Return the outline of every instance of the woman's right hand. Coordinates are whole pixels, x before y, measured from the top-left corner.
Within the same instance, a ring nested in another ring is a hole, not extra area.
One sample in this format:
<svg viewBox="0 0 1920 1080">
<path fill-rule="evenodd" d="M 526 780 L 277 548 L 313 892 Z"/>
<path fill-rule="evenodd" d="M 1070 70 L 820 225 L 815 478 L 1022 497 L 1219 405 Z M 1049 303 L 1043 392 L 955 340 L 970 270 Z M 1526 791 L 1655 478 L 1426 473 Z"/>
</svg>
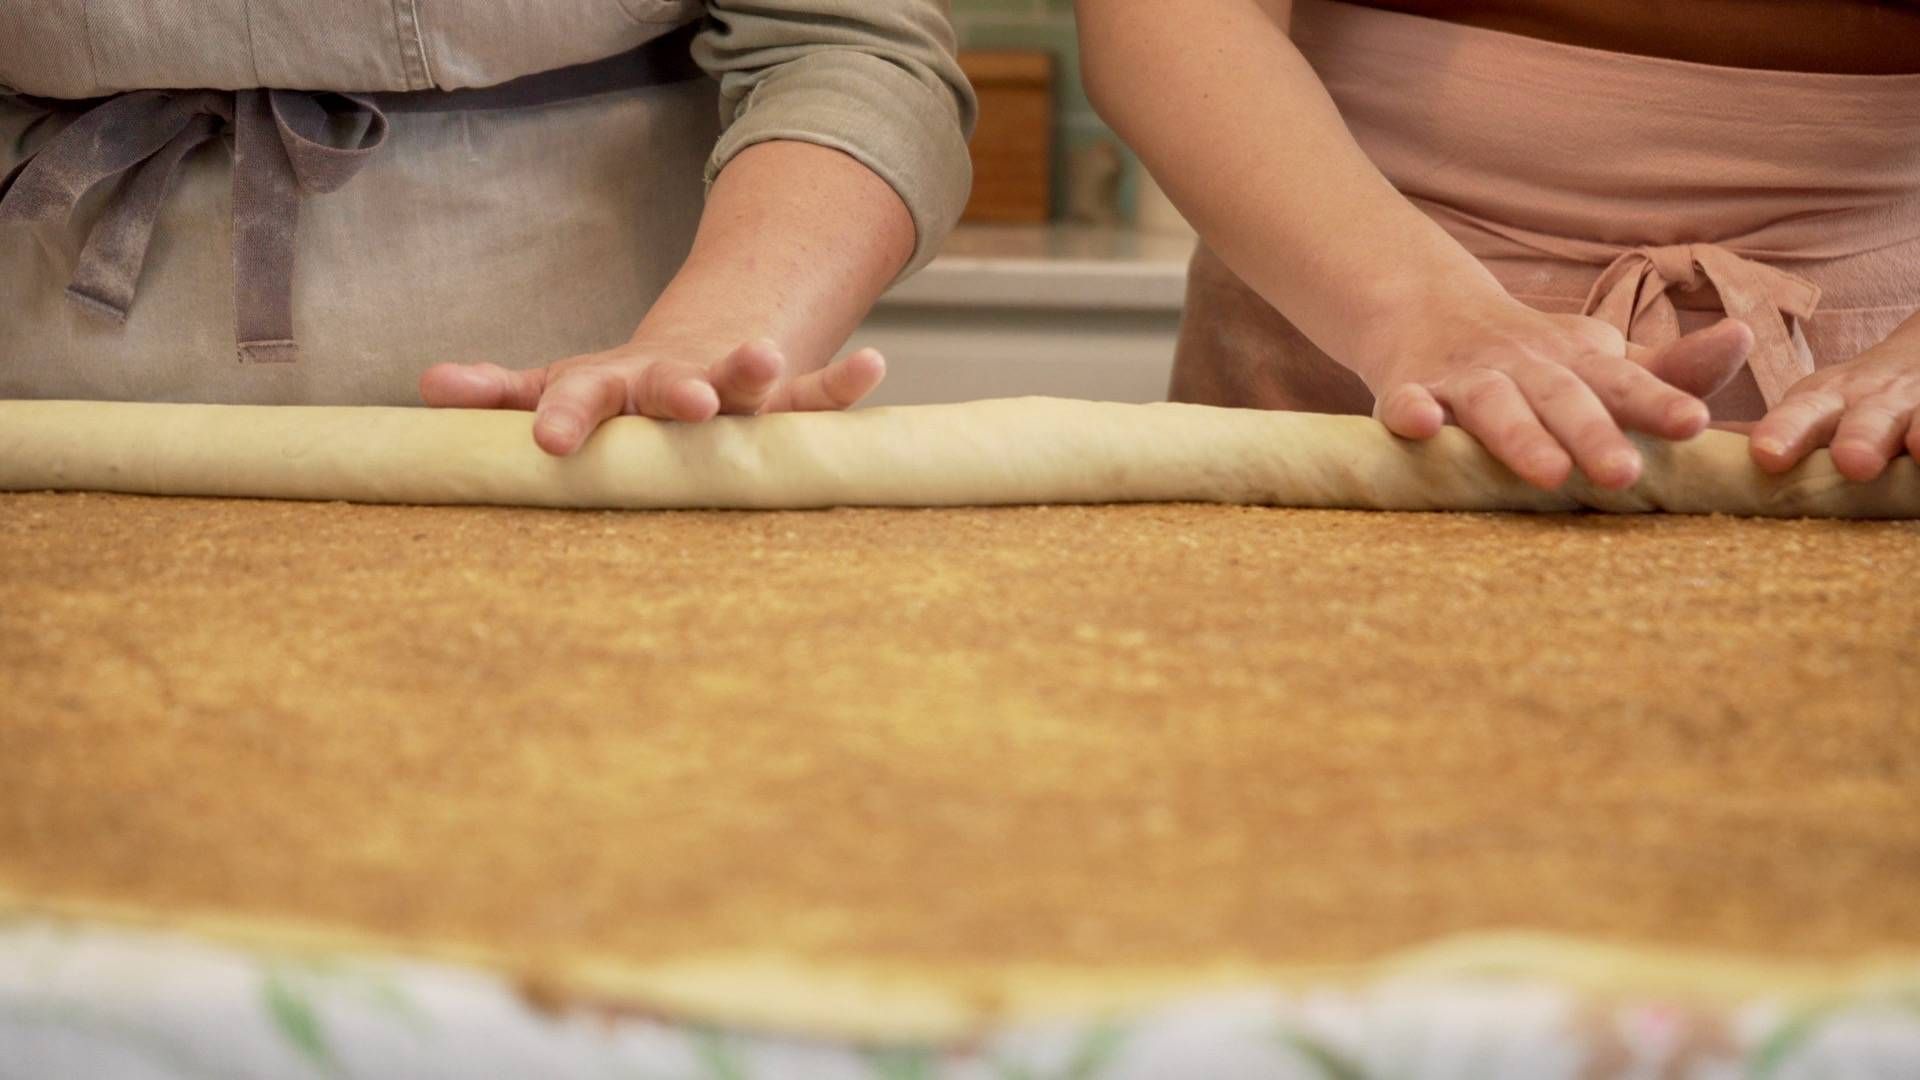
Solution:
<svg viewBox="0 0 1920 1080">
<path fill-rule="evenodd" d="M 1368 350 L 1382 360 L 1364 374 L 1376 397 L 1375 416 L 1398 436 L 1428 440 L 1450 423 L 1463 427 L 1526 482 L 1549 491 L 1561 487 L 1575 464 L 1597 487 L 1623 490 L 1639 480 L 1642 456 L 1622 432 L 1633 431 L 1679 441 L 1698 435 L 1710 422 L 1704 399 L 1722 387 L 1741 369 L 1752 346 L 1751 330 L 1730 318 L 1654 351 L 1629 344 L 1613 326 L 1589 317 L 1538 312 L 1506 297 L 1470 309 L 1450 308 L 1447 316 L 1415 321 Z"/>
</svg>

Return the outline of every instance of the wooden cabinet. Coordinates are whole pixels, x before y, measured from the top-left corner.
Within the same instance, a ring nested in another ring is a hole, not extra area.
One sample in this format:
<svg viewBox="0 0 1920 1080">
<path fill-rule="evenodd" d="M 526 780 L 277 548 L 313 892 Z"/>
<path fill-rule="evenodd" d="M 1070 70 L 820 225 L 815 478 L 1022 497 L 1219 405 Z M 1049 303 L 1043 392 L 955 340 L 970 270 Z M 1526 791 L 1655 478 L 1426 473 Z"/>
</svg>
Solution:
<svg viewBox="0 0 1920 1080">
<path fill-rule="evenodd" d="M 963 215 L 964 221 L 988 223 L 1041 223 L 1051 218 L 1055 97 L 1055 59 L 1050 53 L 1034 50 L 963 51 L 960 64 L 975 87 L 980 103 L 979 121 L 971 146 L 975 178 L 972 196 Z"/>
</svg>

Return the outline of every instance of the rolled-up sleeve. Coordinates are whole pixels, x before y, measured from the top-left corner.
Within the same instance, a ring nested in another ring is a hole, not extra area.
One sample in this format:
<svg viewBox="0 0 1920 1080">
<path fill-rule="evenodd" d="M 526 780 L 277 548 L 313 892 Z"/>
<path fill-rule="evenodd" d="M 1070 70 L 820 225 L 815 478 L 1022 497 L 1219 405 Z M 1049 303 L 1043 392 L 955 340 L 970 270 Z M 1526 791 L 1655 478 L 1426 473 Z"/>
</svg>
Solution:
<svg viewBox="0 0 1920 1080">
<path fill-rule="evenodd" d="M 846 152 L 889 183 L 910 210 L 916 229 L 916 247 L 907 274 L 929 261 L 958 219 L 972 184 L 967 145 L 976 114 L 976 98 L 958 66 L 947 0 L 709 0 L 707 25 L 696 41 L 694 58 L 721 83 L 723 133 L 707 165 L 708 183 L 744 148 L 770 140 L 798 140 Z"/>
</svg>

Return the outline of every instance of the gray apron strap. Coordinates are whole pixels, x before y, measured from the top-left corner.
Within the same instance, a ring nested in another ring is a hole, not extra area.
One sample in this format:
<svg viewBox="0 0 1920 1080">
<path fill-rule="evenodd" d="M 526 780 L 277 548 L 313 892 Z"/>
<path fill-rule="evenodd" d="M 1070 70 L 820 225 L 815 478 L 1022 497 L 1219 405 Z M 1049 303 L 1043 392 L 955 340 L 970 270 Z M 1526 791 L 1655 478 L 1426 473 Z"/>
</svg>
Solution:
<svg viewBox="0 0 1920 1080">
<path fill-rule="evenodd" d="M 386 141 L 389 112 L 440 112 L 522 108 L 697 78 L 702 74 L 689 53 L 695 23 L 622 55 L 472 90 L 369 94 L 260 89 L 236 91 L 137 90 L 95 102 L 35 102 L 51 111 L 83 112 L 0 180 L 0 224 L 66 223 L 90 189 L 125 174 L 92 226 L 66 294 L 88 312 L 124 323 L 167 190 L 180 163 L 195 149 L 231 128 L 234 136 L 232 231 L 237 356 L 242 363 L 286 363 L 299 359 L 292 328 L 292 290 L 300 200 L 342 188 Z"/>
<path fill-rule="evenodd" d="M 216 135 L 231 118 L 230 95 L 144 91 L 116 96 L 82 114 L 43 148 L 18 164 L 0 185 L 0 224 L 63 223 L 70 219 L 82 197 L 98 183 L 121 173 L 131 174 L 91 228 L 66 293 L 88 310 L 119 322 L 126 318 L 157 213 L 175 169 L 188 152 Z"/>
<path fill-rule="evenodd" d="M 292 331 L 291 291 L 300 200 L 304 195 L 328 193 L 344 185 L 386 140 L 387 117 L 367 99 L 353 95 L 300 93 L 280 90 L 249 90 L 236 93 L 233 181 L 233 254 L 237 351 L 242 363 L 286 363 L 299 359 Z"/>
<path fill-rule="evenodd" d="M 642 88 L 690 81 L 706 75 L 692 57 L 692 44 L 702 26 L 696 21 L 620 55 L 520 77 L 494 86 L 451 90 L 377 93 L 366 96 L 386 112 L 464 112 L 527 108 Z"/>
</svg>

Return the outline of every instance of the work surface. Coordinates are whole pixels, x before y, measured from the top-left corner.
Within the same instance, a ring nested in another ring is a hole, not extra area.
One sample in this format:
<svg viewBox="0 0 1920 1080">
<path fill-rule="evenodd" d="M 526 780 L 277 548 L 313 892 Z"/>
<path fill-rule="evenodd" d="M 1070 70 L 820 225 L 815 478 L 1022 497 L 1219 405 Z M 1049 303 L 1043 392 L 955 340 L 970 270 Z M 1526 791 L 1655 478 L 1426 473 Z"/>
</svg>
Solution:
<svg viewBox="0 0 1920 1080">
<path fill-rule="evenodd" d="M 1089 972 L 1231 965 L 1263 970 L 1359 961 L 1460 931 L 1519 929 L 1817 964 L 1920 947 L 1920 523 L 1380 514 L 1184 506 L 727 513 L 605 513 L 12 494 L 0 503 L 0 891 L 34 902 L 236 922 L 279 920 L 539 971 L 582 957 L 635 968 L 718 952 L 903 971 L 991 997 L 999 964 Z"/>
</svg>

